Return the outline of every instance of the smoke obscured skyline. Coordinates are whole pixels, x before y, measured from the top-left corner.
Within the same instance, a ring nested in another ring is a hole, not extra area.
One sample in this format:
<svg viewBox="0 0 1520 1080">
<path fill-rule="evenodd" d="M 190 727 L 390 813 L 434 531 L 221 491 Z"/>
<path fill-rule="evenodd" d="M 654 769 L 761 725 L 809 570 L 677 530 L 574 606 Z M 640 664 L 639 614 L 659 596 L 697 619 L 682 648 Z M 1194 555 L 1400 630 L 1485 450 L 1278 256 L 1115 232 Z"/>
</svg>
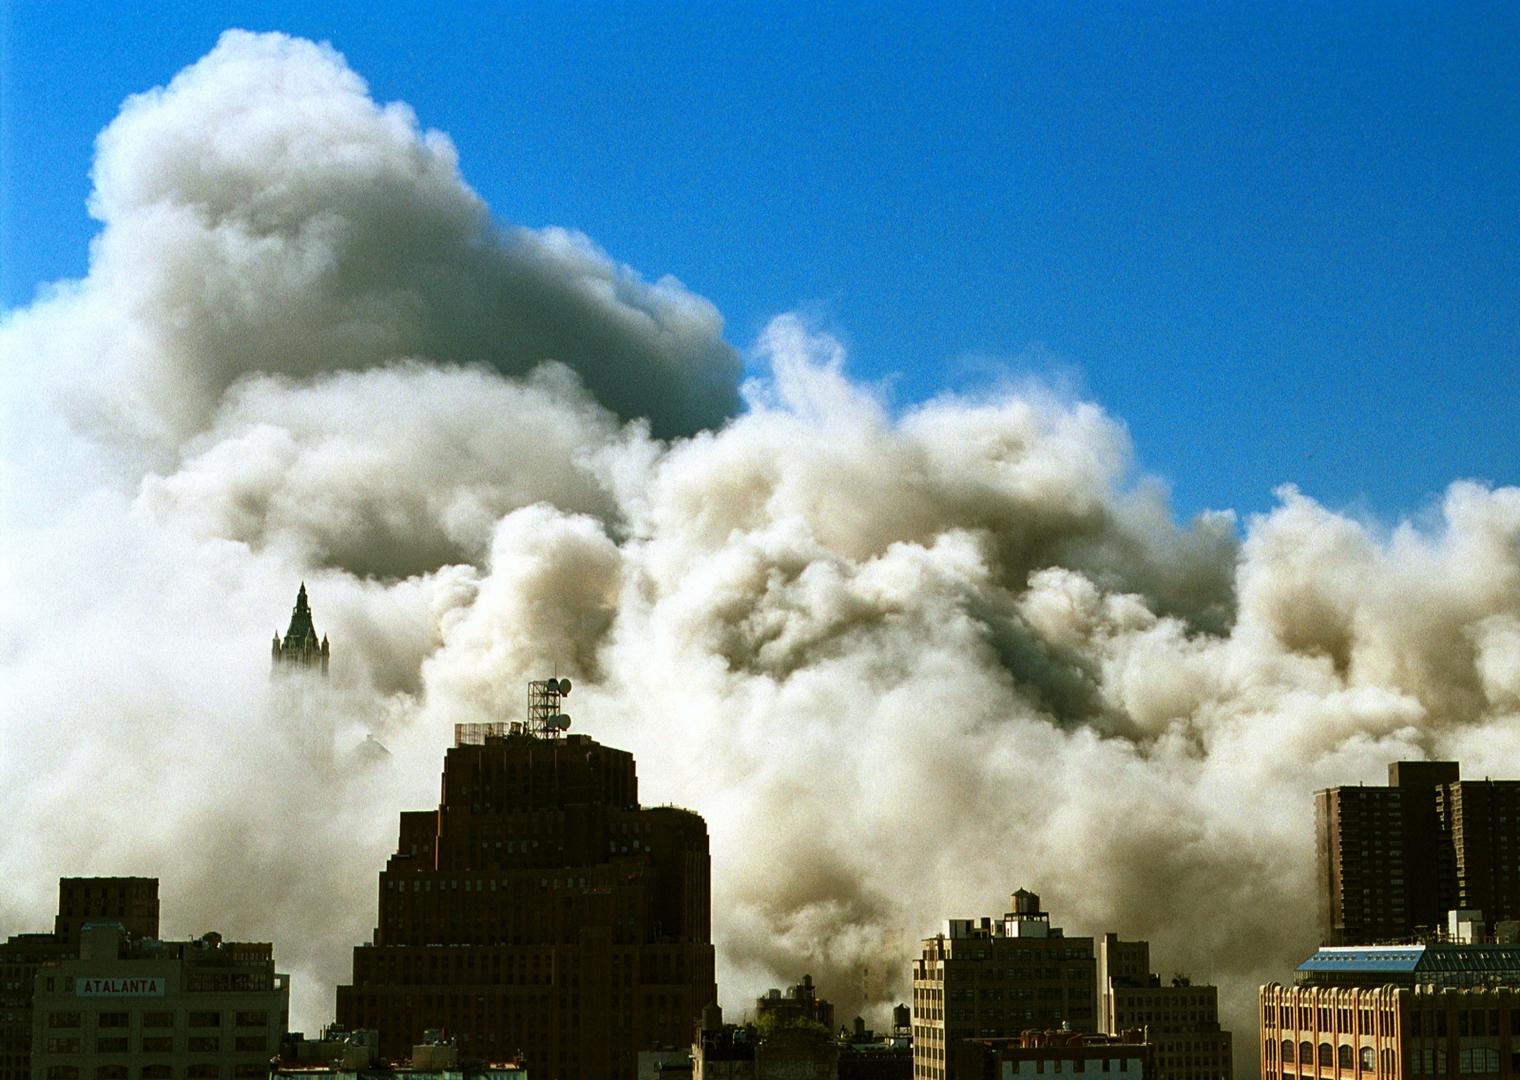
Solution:
<svg viewBox="0 0 1520 1080">
<path fill-rule="evenodd" d="M 295 974 L 294 1026 L 319 1026 L 373 921 L 375 877 L 394 841 L 397 811 L 432 806 L 452 723 L 519 717 L 525 681 L 553 671 L 574 677 L 576 729 L 636 753 L 644 802 L 690 805 L 710 824 L 720 993 L 730 1010 L 808 970 L 845 1016 L 907 998 L 907 958 L 944 917 L 1000 912 L 1014 887 L 1034 888 L 1067 932 L 1150 938 L 1157 963 L 1217 983 L 1240 1060 L 1249 1062 L 1255 985 L 1284 977 L 1314 940 L 1312 790 L 1376 777 L 1396 757 L 1456 757 L 1469 775 L 1510 775 L 1520 747 L 1520 490 L 1456 481 L 1425 517 L 1386 528 L 1328 509 L 1287 486 L 1270 514 L 1176 520 L 1161 482 L 1138 474 L 1124 421 L 1060 389 L 1032 384 L 934 399 L 896 412 L 847 374 L 844 346 L 800 315 L 779 313 L 755 345 L 748 384 L 715 306 L 669 277 L 650 283 L 576 232 L 500 226 L 462 178 L 451 144 L 400 104 L 380 105 L 334 49 L 279 35 L 232 32 L 166 87 L 131 99 L 99 139 L 91 211 L 102 221 L 88 275 L 11 314 L 0 329 L 6 445 L 0 799 L 10 838 L 0 853 L 0 933 L 45 927 L 59 876 L 138 872 L 161 878 L 166 930 L 274 940 L 278 966 Z M 267 678 L 267 643 L 303 577 L 334 654 L 331 694 L 317 709 L 278 700 Z M 382 763 L 354 753 L 367 734 L 392 750 Z"/>
</svg>

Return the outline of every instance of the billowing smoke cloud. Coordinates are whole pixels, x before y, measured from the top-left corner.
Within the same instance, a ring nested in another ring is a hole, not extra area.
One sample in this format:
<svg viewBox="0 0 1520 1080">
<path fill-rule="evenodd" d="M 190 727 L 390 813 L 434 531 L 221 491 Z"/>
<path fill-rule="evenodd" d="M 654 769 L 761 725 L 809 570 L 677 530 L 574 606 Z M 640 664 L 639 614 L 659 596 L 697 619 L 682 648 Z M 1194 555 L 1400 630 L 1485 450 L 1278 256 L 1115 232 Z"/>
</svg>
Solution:
<svg viewBox="0 0 1520 1080">
<path fill-rule="evenodd" d="M 720 990 L 733 1013 L 757 992 L 809 970 L 846 1015 L 905 998 L 910 953 L 947 916 L 1001 912 L 1013 887 L 1035 887 L 1069 932 L 1149 937 L 1159 966 L 1220 982 L 1243 1068 L 1252 1059 L 1254 985 L 1285 976 L 1313 941 L 1311 791 L 1379 776 L 1391 758 L 1460 757 L 1470 774 L 1510 775 L 1520 749 L 1520 491 L 1456 483 L 1423 522 L 1383 531 L 1283 488 L 1276 510 L 1241 524 L 1225 513 L 1178 525 L 1159 486 L 1135 475 L 1123 425 L 1094 405 L 1029 387 L 932 401 L 898 415 L 845 375 L 839 345 L 792 316 L 778 316 L 754 348 L 758 379 L 743 390 L 713 307 L 668 278 L 651 286 L 577 235 L 501 228 L 460 178 L 451 146 L 400 105 L 379 106 L 331 48 L 234 31 L 166 88 L 130 100 L 99 141 L 92 209 L 103 223 L 85 280 L 53 288 L 0 327 L 7 425 L 0 757 L 0 931 L 45 927 L 60 874 L 142 873 L 162 878 L 166 933 L 222 932 L 271 941 L 296 978 L 296 1023 L 311 1028 L 328 1017 L 352 947 L 374 926 L 374 887 L 402 809 L 431 806 L 452 722 L 517 717 L 527 678 L 572 674 L 578 728 L 638 754 L 645 800 L 694 806 L 712 830 Z M 267 679 L 265 649 L 302 577 L 335 653 L 332 683 L 318 699 L 283 696 Z"/>
</svg>

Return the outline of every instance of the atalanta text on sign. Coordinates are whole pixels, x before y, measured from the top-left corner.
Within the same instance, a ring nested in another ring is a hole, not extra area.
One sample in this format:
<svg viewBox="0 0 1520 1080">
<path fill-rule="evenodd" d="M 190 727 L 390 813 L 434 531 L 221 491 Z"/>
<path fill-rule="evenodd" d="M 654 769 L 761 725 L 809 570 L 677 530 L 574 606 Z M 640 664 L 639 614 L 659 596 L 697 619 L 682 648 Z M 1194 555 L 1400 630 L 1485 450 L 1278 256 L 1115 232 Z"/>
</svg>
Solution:
<svg viewBox="0 0 1520 1080">
<path fill-rule="evenodd" d="M 161 977 L 138 977 L 136 978 L 82 978 L 77 981 L 77 995 L 82 997 L 103 996 L 165 996 L 165 979 Z"/>
</svg>

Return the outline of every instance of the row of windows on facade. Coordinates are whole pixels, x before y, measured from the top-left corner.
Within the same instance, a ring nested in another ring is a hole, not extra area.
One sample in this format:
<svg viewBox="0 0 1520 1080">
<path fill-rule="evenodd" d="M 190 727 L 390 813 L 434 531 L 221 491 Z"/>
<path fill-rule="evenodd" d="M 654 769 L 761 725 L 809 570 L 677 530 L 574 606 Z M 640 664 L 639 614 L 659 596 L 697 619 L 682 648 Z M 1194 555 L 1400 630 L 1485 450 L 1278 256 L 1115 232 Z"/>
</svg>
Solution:
<svg viewBox="0 0 1520 1080">
<path fill-rule="evenodd" d="M 125 1064 L 105 1064 L 86 1071 L 75 1065 L 49 1065 L 44 1072 L 44 1080 L 131 1080 L 132 1074 Z M 189 1080 L 225 1080 L 226 1070 L 215 1064 L 204 1063 L 188 1065 L 182 1075 Z M 233 1065 L 229 1074 L 236 1080 L 263 1080 L 269 1075 L 268 1063 L 254 1063 Z M 148 1064 L 140 1067 L 136 1073 L 137 1080 L 173 1080 L 175 1072 L 172 1066 L 164 1064 Z"/>
<path fill-rule="evenodd" d="M 473 984 L 481 988 L 491 986 L 524 988 L 543 987 L 576 990 L 580 985 L 579 974 L 560 974 L 556 977 L 552 972 L 535 972 L 528 973 L 507 972 L 504 976 L 499 972 L 490 980 L 480 979 Z M 467 981 L 457 977 L 440 976 L 428 979 L 421 978 L 407 979 L 364 977 L 354 984 L 359 987 L 382 986 L 393 990 L 402 987 L 427 987 L 456 984 Z M 621 986 L 630 990 L 635 986 L 632 971 L 624 971 L 621 977 L 614 971 L 608 979 L 596 979 L 597 985 Z M 644 979 L 641 983 L 650 984 L 650 980 Z M 667 982 L 658 985 L 671 985 Z"/>
<path fill-rule="evenodd" d="M 366 974 L 386 977 L 388 981 L 419 984 L 468 980 L 468 976 L 479 975 L 482 981 L 513 983 L 547 981 L 556 973 L 561 982 L 573 987 L 579 985 L 579 972 L 568 957 L 556 957 L 543 953 L 477 955 L 473 950 L 460 950 L 464 955 L 438 955 L 436 951 L 399 955 L 377 955 L 365 961 Z M 615 979 L 621 972 L 624 985 L 630 986 L 636 966 L 641 984 L 683 983 L 688 977 L 685 952 L 652 950 L 638 962 L 631 955 L 626 966 L 618 953 L 612 953 L 610 965 Z"/>
<path fill-rule="evenodd" d="M 1392 1011 L 1387 1009 L 1360 1008 L 1360 1009 L 1279 1005 L 1275 1007 L 1269 1004 L 1264 1007 L 1263 1022 L 1269 1027 L 1327 1030 L 1332 1029 L 1332 1015 L 1335 1029 L 1348 1032 L 1354 1029 L 1360 1034 L 1387 1034 L 1392 1032 L 1394 1020 Z"/>
<path fill-rule="evenodd" d="M 1332 1018 L 1335 1030 L 1352 1032 L 1353 1013 L 1359 1014 L 1355 1019 L 1357 1034 L 1391 1034 L 1393 1030 L 1393 1014 L 1387 1010 L 1297 1007 L 1297 1029 L 1332 1030 Z M 1456 1010 L 1455 1032 L 1460 1036 L 1485 1035 L 1497 1036 L 1501 1034 L 1501 1010 L 1496 1008 Z M 1448 1033 L 1448 1011 L 1441 1009 L 1418 1009 L 1409 1013 L 1410 1034 L 1445 1037 Z M 1276 1006 L 1266 1005 L 1264 1019 L 1268 1027 L 1294 1028 L 1293 1006 Z M 1510 1010 L 1510 1032 L 1520 1034 L 1520 1008 Z"/>
<path fill-rule="evenodd" d="M 1019 985 L 1007 988 L 1006 995 L 1008 1000 L 1036 1000 L 1044 1002 L 1062 1002 L 1069 996 L 1068 990 L 1063 983 L 1052 986 L 1039 986 Z M 1003 1001 L 1005 991 L 1001 988 L 986 988 L 962 987 L 949 990 L 946 1000 L 953 1002 Z"/>
<path fill-rule="evenodd" d="M 1152 1008 L 1140 1013 L 1124 1010 L 1117 1012 L 1117 1023 L 1121 1026 L 1154 1026 L 1166 1021 L 1181 1022 L 1213 1021 L 1214 1017 L 1212 1010 Z"/>
<path fill-rule="evenodd" d="M 1459 1075 L 1490 1075 L 1500 1073 L 1500 1053 L 1492 1048 L 1477 1047 L 1461 1050 L 1456 1057 Z M 1414 1075 L 1443 1076 L 1449 1075 L 1450 1060 L 1445 1048 L 1424 1048 L 1411 1051 L 1407 1072 Z M 1393 1052 L 1385 1049 L 1383 1056 L 1385 1073 L 1393 1070 Z M 1318 1068 L 1334 1067 L 1349 1071 L 1353 1066 L 1342 1061 L 1338 1066 L 1325 1066 L 1322 1062 L 1317 1066 L 1311 1061 L 1303 1064 Z M 1520 1052 L 1511 1056 L 1511 1073 L 1520 1072 Z M 1277 1080 L 1278 1073 L 1269 1067 L 1264 1076 L 1264 1080 Z M 1375 1073 L 1370 1065 L 1360 1065 L 1360 1071 L 1369 1074 Z M 1284 1072 L 1281 1080 L 1293 1080 L 1293 1074 Z M 1371 1050 L 1363 1050 L 1363 1059 Z"/>
<path fill-rule="evenodd" d="M 98 1036 L 94 1042 L 94 1054 L 128 1053 L 134 1050 L 143 1054 L 172 1053 L 175 1049 L 175 1037 L 171 1035 L 142 1035 L 135 1048 L 131 1046 L 131 1040 L 125 1036 Z M 198 1036 L 192 1035 L 183 1040 L 182 1048 L 192 1053 L 221 1052 L 225 1042 L 220 1035 Z M 83 1040 L 79 1035 L 50 1037 L 46 1039 L 46 1051 L 53 1054 L 70 1054 L 83 1052 Z M 273 1049 L 267 1035 L 235 1036 L 231 1047 L 237 1052 L 261 1052 Z"/>
<path fill-rule="evenodd" d="M 1317 1050 L 1312 1042 L 1304 1041 L 1296 1045 L 1290 1040 L 1284 1040 L 1279 1044 L 1270 1040 L 1264 1045 L 1268 1062 L 1279 1061 L 1285 1064 L 1296 1063 L 1348 1070 L 1355 1069 L 1365 1072 L 1393 1072 L 1395 1054 L 1392 1049 L 1381 1050 L 1382 1068 L 1377 1069 L 1378 1053 L 1371 1047 L 1362 1047 L 1359 1053 L 1349 1044 L 1341 1044 L 1338 1048 L 1327 1042 L 1320 1043 Z"/>
<path fill-rule="evenodd" d="M 401 892 L 434 892 L 433 883 L 437 880 L 438 892 L 459 891 L 462 883 L 464 892 L 493 892 L 498 891 L 498 880 L 493 878 L 457 878 L 413 877 L 387 877 L 385 889 Z M 584 889 L 588 887 L 587 877 L 555 878 L 539 878 L 538 885 L 540 889 Z M 508 891 L 510 883 L 505 879 L 500 879 L 499 887 L 503 891 Z M 609 871 L 608 878 L 614 876 Z"/>
<path fill-rule="evenodd" d="M 194 1028 L 221 1027 L 227 1014 L 213 1010 L 192 1010 L 187 1013 L 187 1026 Z M 233 1025 L 237 1027 L 264 1027 L 270 1023 L 270 1013 L 266 1010 L 239 1010 L 231 1014 Z M 84 1013 L 77 1011 L 54 1011 L 47 1014 L 46 1024 L 50 1028 L 60 1029 L 83 1027 Z M 174 1028 L 176 1014 L 172 1011 L 146 1011 L 135 1015 L 140 1018 L 141 1026 L 147 1028 Z M 94 1014 L 96 1028 L 120 1028 L 130 1026 L 132 1014 L 127 1012 L 102 1012 Z"/>
<path fill-rule="evenodd" d="M 471 1009 L 470 994 L 426 994 L 396 993 L 393 989 L 390 993 L 354 995 L 354 1001 L 363 1003 L 369 1010 L 383 1007 L 410 1010 L 420 1007 L 427 1009 L 450 1009 L 461 1013 Z M 567 1012 L 580 1009 L 580 996 L 561 993 L 557 996 L 550 994 L 511 996 L 514 1011 L 525 1012 L 534 1010 Z M 620 994 L 615 991 L 607 998 L 611 1007 L 633 1007 L 639 995 L 628 993 Z M 484 995 L 475 995 L 477 1007 L 497 1007 L 495 1003 L 487 1002 Z M 644 997 L 644 1009 L 652 1008 L 647 993 Z"/>
</svg>

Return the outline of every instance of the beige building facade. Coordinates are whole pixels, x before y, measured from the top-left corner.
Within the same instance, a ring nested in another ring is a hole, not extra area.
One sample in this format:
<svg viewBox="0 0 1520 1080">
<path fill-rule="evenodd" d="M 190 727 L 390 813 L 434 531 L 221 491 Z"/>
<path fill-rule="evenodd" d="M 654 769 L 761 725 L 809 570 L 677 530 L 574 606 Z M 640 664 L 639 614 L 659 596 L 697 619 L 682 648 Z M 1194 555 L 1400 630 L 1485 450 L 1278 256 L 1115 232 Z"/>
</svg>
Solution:
<svg viewBox="0 0 1520 1080">
<path fill-rule="evenodd" d="M 913 961 L 912 1043 L 914 1080 L 944 1080 L 955 1075 L 955 1059 L 961 1045 L 968 1039 L 1017 1036 L 1025 1031 L 1067 1028 L 1072 1033 L 1091 1033 L 1097 1030 L 1095 991 L 1096 972 L 1092 937 L 1066 938 L 1059 927 L 1052 927 L 1036 893 L 1020 890 L 1011 896 L 1013 910 L 996 919 L 949 919 L 943 933 L 923 940 L 920 958 Z"/>
<path fill-rule="evenodd" d="M 1155 1050 L 1154 1071 L 1158 1080 L 1228 1080 L 1232 1075 L 1232 1036 L 1219 1025 L 1217 987 L 1197 984 L 1180 975 L 1165 983 L 1150 968 L 1149 946 L 1147 941 L 1123 941 L 1111 932 L 1098 942 L 1098 978 L 1101 1023 L 1104 1032 L 1115 1035 L 1125 1031 L 1141 1031 Z"/>
<path fill-rule="evenodd" d="M 1299 968 L 1297 985 L 1268 984 L 1260 989 L 1260 1067 L 1263 1080 L 1412 1080 L 1464 1077 L 1507 1079 L 1520 1076 L 1520 947 L 1441 943 L 1421 946 L 1320 949 Z"/>
<path fill-rule="evenodd" d="M 88 925 L 81 929 L 79 955 L 37 970 L 33 1003 L 32 1072 L 33 1080 L 248 1080 L 266 1076 L 288 1022 L 289 976 L 275 972 L 269 944 L 224 942 L 214 933 L 189 943 L 130 938 L 119 925 Z"/>
<path fill-rule="evenodd" d="M 158 881 L 152 878 L 119 877 L 113 878 L 60 878 L 58 908 L 53 932 L 16 934 L 0 944 L 0 1080 L 31 1080 L 32 1004 L 36 972 L 42 966 L 79 955 L 79 934 L 86 922 L 115 921 L 137 936 L 157 937 L 159 916 Z"/>
</svg>

